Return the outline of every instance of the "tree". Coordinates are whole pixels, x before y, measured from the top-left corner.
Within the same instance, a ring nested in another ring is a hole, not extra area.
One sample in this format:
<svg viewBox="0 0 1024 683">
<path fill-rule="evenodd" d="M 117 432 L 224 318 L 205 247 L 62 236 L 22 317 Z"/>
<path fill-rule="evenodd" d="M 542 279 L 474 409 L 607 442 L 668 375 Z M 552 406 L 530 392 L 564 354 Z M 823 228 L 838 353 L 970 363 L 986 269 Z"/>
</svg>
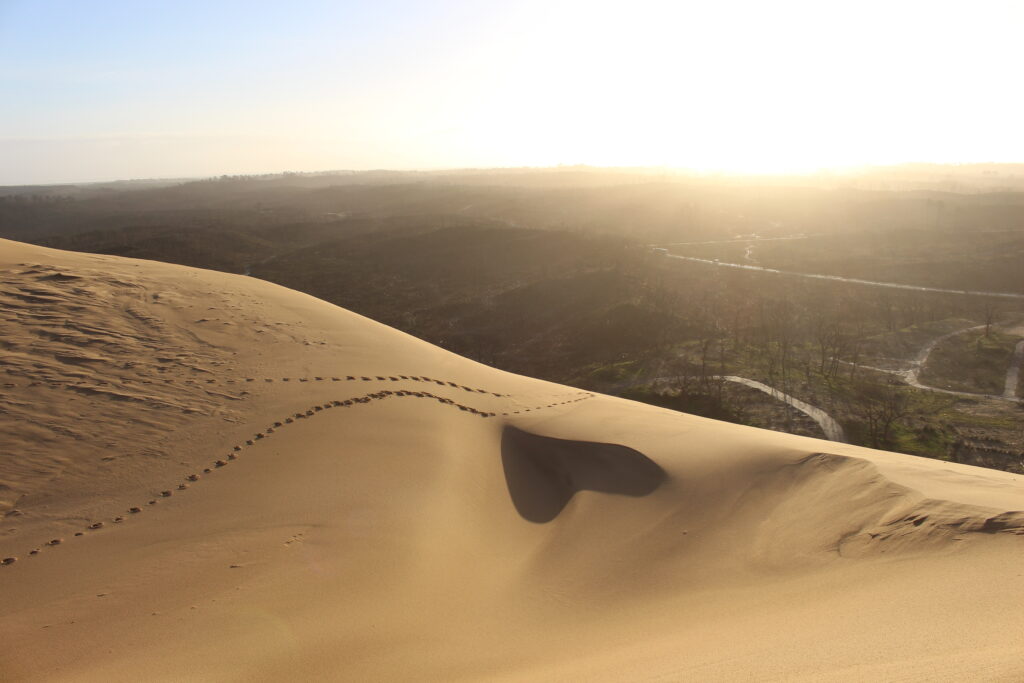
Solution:
<svg viewBox="0 0 1024 683">
<path fill-rule="evenodd" d="M 898 422 L 912 413 L 912 398 L 910 390 L 893 377 L 887 377 L 880 382 L 862 378 L 855 381 L 847 398 L 848 408 L 863 424 L 867 431 L 869 445 L 875 448 L 886 448 L 892 444 L 893 429 Z"/>
<path fill-rule="evenodd" d="M 1000 312 L 998 303 L 990 298 L 986 297 L 983 301 L 981 310 L 985 326 L 985 336 L 987 339 L 990 335 L 990 328 L 995 324 Z"/>
</svg>

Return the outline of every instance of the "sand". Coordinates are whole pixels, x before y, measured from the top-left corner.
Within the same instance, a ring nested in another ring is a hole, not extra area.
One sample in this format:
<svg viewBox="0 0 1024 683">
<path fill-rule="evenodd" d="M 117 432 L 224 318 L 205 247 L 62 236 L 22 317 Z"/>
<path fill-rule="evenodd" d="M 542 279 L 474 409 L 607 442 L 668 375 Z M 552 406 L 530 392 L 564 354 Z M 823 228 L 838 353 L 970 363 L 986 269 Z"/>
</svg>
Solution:
<svg viewBox="0 0 1024 683">
<path fill-rule="evenodd" d="M 498 371 L 467 360 L 325 302 L 254 279 L 150 262 L 64 252 L 0 240 L 0 558 L 17 558 L 0 568 L 0 680 L 213 680 L 489 681 L 764 680 L 1020 681 L 1024 677 L 1024 477 L 721 423 Z"/>
</svg>

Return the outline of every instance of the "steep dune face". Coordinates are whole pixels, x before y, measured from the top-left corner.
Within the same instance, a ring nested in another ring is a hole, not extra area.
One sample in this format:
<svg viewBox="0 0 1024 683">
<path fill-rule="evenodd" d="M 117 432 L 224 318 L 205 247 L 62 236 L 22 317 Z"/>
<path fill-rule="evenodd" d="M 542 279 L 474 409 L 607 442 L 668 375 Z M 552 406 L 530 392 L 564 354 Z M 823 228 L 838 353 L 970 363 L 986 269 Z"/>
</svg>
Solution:
<svg viewBox="0 0 1024 683">
<path fill-rule="evenodd" d="M 1020 559 L 1024 553 L 1024 483 L 1017 476 L 719 423 L 495 371 L 306 296 L 251 279 L 146 262 L 67 253 L 0 241 L 0 514 L 4 514 L 0 574 L 0 669 L 5 680 L 480 680 L 866 680 L 1020 680 L 1022 610 Z"/>
</svg>

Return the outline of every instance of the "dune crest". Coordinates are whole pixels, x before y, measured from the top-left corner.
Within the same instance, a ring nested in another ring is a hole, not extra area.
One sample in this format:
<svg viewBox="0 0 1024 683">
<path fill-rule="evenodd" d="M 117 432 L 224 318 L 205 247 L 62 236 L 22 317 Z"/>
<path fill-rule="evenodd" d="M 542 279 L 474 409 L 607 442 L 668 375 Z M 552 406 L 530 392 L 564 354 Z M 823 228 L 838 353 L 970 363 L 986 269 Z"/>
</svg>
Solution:
<svg viewBox="0 0 1024 683">
<path fill-rule="evenodd" d="M 6 680 L 673 680 L 1018 680 L 1024 675 L 1021 610 L 1020 558 L 1024 547 L 1024 483 L 1019 476 L 721 423 L 497 371 L 310 297 L 253 279 L 150 262 L 62 252 L 0 240 L 0 514 L 0 670 Z"/>
</svg>

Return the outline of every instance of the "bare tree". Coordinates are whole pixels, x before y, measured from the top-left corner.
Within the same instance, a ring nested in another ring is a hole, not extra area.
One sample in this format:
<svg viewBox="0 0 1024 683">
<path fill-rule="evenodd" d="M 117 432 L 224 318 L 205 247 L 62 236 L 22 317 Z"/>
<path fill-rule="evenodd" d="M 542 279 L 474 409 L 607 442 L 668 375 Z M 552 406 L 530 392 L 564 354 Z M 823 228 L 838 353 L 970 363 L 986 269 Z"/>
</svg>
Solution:
<svg viewBox="0 0 1024 683">
<path fill-rule="evenodd" d="M 888 377 L 880 382 L 863 379 L 854 382 L 851 393 L 847 396 L 848 410 L 860 419 L 866 428 L 870 445 L 875 448 L 883 448 L 891 445 L 895 425 L 911 413 L 912 403 L 910 391 L 894 378 Z"/>
<path fill-rule="evenodd" d="M 998 303 L 989 297 L 983 298 L 981 310 L 985 326 L 985 336 L 987 339 L 990 335 L 990 329 L 996 322 L 999 316 L 1000 312 Z"/>
</svg>

